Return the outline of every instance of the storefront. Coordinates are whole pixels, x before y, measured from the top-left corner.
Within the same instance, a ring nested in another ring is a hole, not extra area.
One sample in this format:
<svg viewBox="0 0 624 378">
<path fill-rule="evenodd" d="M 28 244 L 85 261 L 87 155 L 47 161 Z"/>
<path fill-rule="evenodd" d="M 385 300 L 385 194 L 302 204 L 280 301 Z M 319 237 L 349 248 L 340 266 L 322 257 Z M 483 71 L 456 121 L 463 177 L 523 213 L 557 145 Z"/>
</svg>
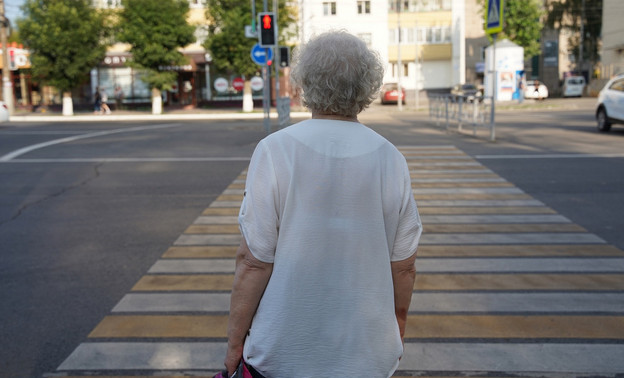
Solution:
<svg viewBox="0 0 624 378">
<path fill-rule="evenodd" d="M 128 107 L 148 106 L 151 102 L 151 91 L 149 87 L 141 78 L 145 75 L 144 71 L 132 68 L 126 64 L 131 58 L 131 52 L 108 52 L 102 63 L 96 68 L 91 71 L 91 99 L 97 87 L 109 97 L 109 103 L 114 104 L 117 94 L 122 96 L 122 105 Z M 163 92 L 163 105 L 177 107 L 197 107 L 200 102 L 206 99 L 206 61 L 204 52 L 199 53 L 185 53 L 188 63 L 181 65 L 159 67 L 165 71 L 175 71 L 179 74 L 171 90 Z"/>
<path fill-rule="evenodd" d="M 11 43 L 7 48 L 9 56 L 9 67 L 13 93 L 13 102 L 16 107 L 26 107 L 33 104 L 38 104 L 41 100 L 42 95 L 39 91 L 37 86 L 33 86 L 30 73 L 31 64 L 30 59 L 30 52 L 16 43 Z M 0 60 L 0 70 L 3 70 L 3 59 Z M 3 51 L 0 48 L 0 59 Z"/>
</svg>

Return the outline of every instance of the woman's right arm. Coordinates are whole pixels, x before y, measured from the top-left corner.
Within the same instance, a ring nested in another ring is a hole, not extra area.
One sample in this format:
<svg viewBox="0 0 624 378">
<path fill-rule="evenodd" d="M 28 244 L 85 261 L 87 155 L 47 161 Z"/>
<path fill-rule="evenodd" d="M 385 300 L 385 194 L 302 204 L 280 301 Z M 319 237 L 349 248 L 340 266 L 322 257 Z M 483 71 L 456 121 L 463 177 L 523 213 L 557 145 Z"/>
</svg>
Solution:
<svg viewBox="0 0 624 378">
<path fill-rule="evenodd" d="M 236 260 L 236 267 L 231 298 L 230 310 L 227 333 L 228 339 L 228 348 L 225 363 L 229 375 L 233 374 L 240 362 L 242 358 L 243 349 L 245 338 L 251 326 L 252 320 L 272 273 L 273 264 L 263 262 L 255 258 L 251 252 L 244 238 L 243 239 L 237 251 Z"/>
</svg>

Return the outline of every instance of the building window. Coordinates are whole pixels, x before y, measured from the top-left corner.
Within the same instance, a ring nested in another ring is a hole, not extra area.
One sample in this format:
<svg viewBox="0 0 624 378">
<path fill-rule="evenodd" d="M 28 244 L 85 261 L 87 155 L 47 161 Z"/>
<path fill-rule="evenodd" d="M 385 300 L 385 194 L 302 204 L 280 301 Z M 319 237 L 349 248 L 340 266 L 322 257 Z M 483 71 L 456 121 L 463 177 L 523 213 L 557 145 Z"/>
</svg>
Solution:
<svg viewBox="0 0 624 378">
<path fill-rule="evenodd" d="M 121 0 L 93 0 L 93 4 L 95 8 L 112 9 L 121 7 Z"/>
<path fill-rule="evenodd" d="M 326 16 L 332 15 L 336 15 L 336 2 L 323 2 L 323 14 Z"/>
<path fill-rule="evenodd" d="M 445 44 L 451 42 L 451 26 L 445 26 L 443 27 L 428 27 L 406 28 L 401 30 L 401 43 L 412 44 Z M 399 31 L 396 29 L 389 29 L 389 45 L 397 44 L 399 40 Z"/>
<path fill-rule="evenodd" d="M 205 7 L 206 3 L 206 0 L 189 0 L 190 8 L 201 8 Z"/>
<path fill-rule="evenodd" d="M 414 12 L 432 11 L 449 10 L 451 9 L 451 0 L 389 0 L 389 9 L 394 12 L 397 10 L 397 5 L 400 1 L 403 5 L 401 11 Z"/>
<path fill-rule="evenodd" d="M 209 33 L 208 32 L 208 27 L 203 25 L 201 25 L 196 27 L 194 34 L 196 39 L 197 44 L 203 44 L 207 38 Z"/>
<path fill-rule="evenodd" d="M 370 33 L 361 33 L 357 35 L 360 39 L 366 43 L 366 45 L 370 47 L 372 44 L 372 34 Z"/>
<path fill-rule="evenodd" d="M 370 14 L 370 1 L 357 1 L 357 8 L 358 14 Z"/>
</svg>

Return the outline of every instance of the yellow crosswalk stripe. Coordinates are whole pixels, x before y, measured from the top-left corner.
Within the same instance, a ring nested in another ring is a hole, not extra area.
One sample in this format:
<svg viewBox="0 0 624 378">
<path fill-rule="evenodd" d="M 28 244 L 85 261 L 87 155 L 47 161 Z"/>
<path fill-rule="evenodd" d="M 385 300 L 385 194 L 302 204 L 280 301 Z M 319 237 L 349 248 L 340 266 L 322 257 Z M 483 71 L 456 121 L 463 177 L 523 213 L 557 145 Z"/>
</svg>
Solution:
<svg viewBox="0 0 624 378">
<path fill-rule="evenodd" d="M 511 291 L 541 290 L 560 291 L 619 291 L 624 290 L 624 274 L 541 274 L 537 273 L 499 274 L 437 274 L 419 273 L 416 277 L 414 291 L 498 291 L 502 290 Z M 233 274 L 186 274 L 182 275 L 170 274 L 163 275 L 147 275 L 142 277 L 132 289 L 132 291 L 226 291 L 231 290 L 233 279 Z"/>
<path fill-rule="evenodd" d="M 500 316 L 492 315 L 408 315 L 405 338 L 449 339 L 462 338 L 509 338 L 532 339 L 550 338 L 565 339 L 617 339 L 624 338 L 624 316 L 533 316 L 511 315 Z M 227 315 L 112 315 L 104 318 L 90 334 L 88 338 L 225 338 L 227 334 Z"/>
</svg>

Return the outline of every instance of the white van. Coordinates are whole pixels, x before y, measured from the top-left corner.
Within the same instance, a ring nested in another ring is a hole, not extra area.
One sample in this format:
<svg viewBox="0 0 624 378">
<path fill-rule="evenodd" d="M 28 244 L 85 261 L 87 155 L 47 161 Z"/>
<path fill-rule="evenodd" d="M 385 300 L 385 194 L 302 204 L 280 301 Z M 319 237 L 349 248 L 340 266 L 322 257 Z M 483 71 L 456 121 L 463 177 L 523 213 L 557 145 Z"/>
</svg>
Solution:
<svg viewBox="0 0 624 378">
<path fill-rule="evenodd" d="M 563 97 L 581 97 L 583 94 L 584 88 L 586 84 L 584 76 L 571 76 L 565 78 L 563 86 Z"/>
</svg>

